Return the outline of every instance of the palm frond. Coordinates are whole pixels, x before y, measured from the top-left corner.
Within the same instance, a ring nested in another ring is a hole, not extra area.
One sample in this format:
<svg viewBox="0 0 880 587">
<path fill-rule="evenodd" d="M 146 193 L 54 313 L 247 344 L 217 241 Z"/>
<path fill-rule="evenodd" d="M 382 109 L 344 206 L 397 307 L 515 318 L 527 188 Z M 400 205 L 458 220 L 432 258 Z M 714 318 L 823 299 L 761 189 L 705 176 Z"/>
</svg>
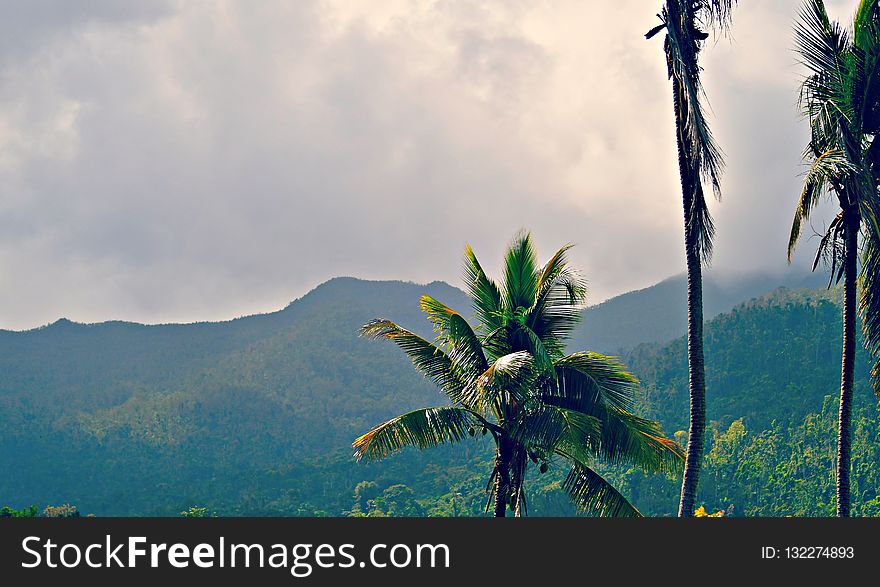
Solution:
<svg viewBox="0 0 880 587">
<path fill-rule="evenodd" d="M 559 250 L 543 268 L 538 283 L 536 298 L 525 322 L 533 331 L 542 333 L 545 338 L 550 339 L 551 345 L 561 352 L 564 348 L 564 344 L 581 320 L 587 293 L 586 283 L 576 272 L 567 267 L 565 254 L 570 247 L 566 246 Z"/>
<path fill-rule="evenodd" d="M 372 339 L 386 339 L 393 342 L 406 353 L 417 370 L 437 385 L 443 391 L 451 397 L 457 396 L 464 384 L 457 374 L 453 362 L 450 357 L 434 344 L 386 319 L 377 319 L 369 322 L 360 329 L 360 335 Z"/>
<path fill-rule="evenodd" d="M 458 313 L 429 295 L 422 295 L 420 302 L 420 308 L 435 325 L 436 329 L 440 332 L 441 339 L 445 344 L 447 354 L 458 371 L 460 379 L 465 383 L 474 379 L 488 367 L 482 343 L 473 330 L 467 320 Z"/>
<path fill-rule="evenodd" d="M 845 253 L 845 231 L 844 214 L 841 210 L 831 223 L 820 241 L 812 267 L 814 272 L 821 261 L 830 269 L 829 288 L 843 278 L 845 267 L 844 259 Z"/>
<path fill-rule="evenodd" d="M 839 178 L 855 171 L 844 153 L 838 149 L 829 149 L 815 155 L 805 178 L 793 221 L 789 239 L 787 255 L 790 262 L 800 236 L 803 222 L 808 220 L 812 211 L 818 204 L 822 194 L 827 192 L 831 184 Z"/>
<path fill-rule="evenodd" d="M 449 406 L 420 409 L 401 415 L 377 426 L 354 441 L 352 446 L 355 450 L 354 456 L 359 460 L 366 458 L 373 460 L 381 459 L 408 446 L 414 446 L 424 449 L 444 443 L 457 442 L 470 435 L 468 430 L 481 425 L 475 415 L 466 409 Z"/>
<path fill-rule="evenodd" d="M 521 414 L 511 429 L 511 437 L 516 441 L 530 448 L 545 451 L 552 451 L 564 440 L 578 439 L 573 443 L 579 446 L 585 446 L 591 444 L 598 446 L 601 437 L 602 425 L 598 418 L 584 414 L 580 412 L 546 404 L 540 404 L 533 409 Z"/>
<path fill-rule="evenodd" d="M 520 351 L 497 358 L 472 384 L 465 386 L 455 400 L 481 414 L 486 413 L 490 407 L 494 407 L 500 422 L 505 416 L 505 408 L 509 408 L 510 401 L 520 404 L 528 401 L 536 376 L 535 361 L 533 356 L 526 351 Z"/>
<path fill-rule="evenodd" d="M 860 140 L 854 130 L 860 127 L 859 114 L 855 105 L 858 91 L 855 85 L 861 77 L 860 51 L 852 45 L 849 32 L 838 23 L 829 19 L 823 0 L 807 0 L 800 13 L 800 17 L 795 26 L 795 41 L 802 63 L 811 73 L 802 83 L 799 101 L 801 109 L 809 118 L 812 132 L 811 149 L 813 156 L 834 148 L 843 151 L 852 162 L 859 158 Z"/>
<path fill-rule="evenodd" d="M 571 469 L 563 484 L 563 488 L 569 495 L 575 504 L 579 512 L 604 517 L 642 517 L 641 513 L 618 491 L 605 479 L 585 464 L 577 463 Z"/>
<path fill-rule="evenodd" d="M 869 134 L 876 134 L 880 129 L 880 0 L 862 0 L 857 9 L 853 27 L 853 64 L 851 68 L 853 72 L 852 91 L 857 127 Z"/>
<path fill-rule="evenodd" d="M 487 360 L 491 361 L 507 354 L 513 353 L 512 335 L 511 333 L 515 332 L 515 324 L 509 322 L 504 325 L 487 333 L 483 337 L 484 350 Z"/>
<path fill-rule="evenodd" d="M 877 225 L 876 218 L 868 224 L 865 234 L 862 255 L 861 283 L 859 305 L 864 342 L 869 354 L 869 359 L 871 363 L 871 378 L 873 390 L 876 396 L 880 398 L 880 229 Z"/>
<path fill-rule="evenodd" d="M 680 445 L 664 436 L 658 423 L 612 408 L 602 419 L 602 432 L 599 453 L 605 463 L 618 464 L 624 463 L 634 465 L 646 472 L 680 472 L 684 464 L 685 452 Z"/>
<path fill-rule="evenodd" d="M 493 388 L 497 390 L 510 392 L 514 397 L 525 400 L 531 390 L 532 385 L 537 373 L 535 358 L 532 354 L 526 351 L 518 351 L 498 358 L 479 378 L 480 385 L 487 388 Z"/>
<path fill-rule="evenodd" d="M 657 423 L 631 414 L 634 401 L 633 397 L 639 381 L 624 369 L 620 363 L 613 359 L 592 353 L 577 353 L 557 362 L 557 382 L 555 386 L 548 386 L 541 398 L 544 403 L 579 412 L 596 418 L 602 423 L 601 436 L 590 439 L 583 439 L 592 455 L 601 457 L 609 463 L 631 463 L 647 471 L 677 471 L 682 466 L 684 451 L 677 443 L 665 437 Z"/>
<path fill-rule="evenodd" d="M 465 249 L 464 278 L 467 292 L 471 300 L 478 319 L 485 328 L 490 331 L 496 330 L 504 325 L 503 310 L 503 300 L 500 290 L 495 282 L 488 278 L 469 244 Z"/>
<path fill-rule="evenodd" d="M 555 378 L 554 361 L 554 355 L 559 354 L 560 346 L 552 335 L 545 333 L 543 337 L 539 335 L 528 326 L 524 324 L 518 326 L 512 334 L 516 347 L 523 347 L 532 355 L 534 362 L 534 367 L 537 373 L 548 377 Z"/>
<path fill-rule="evenodd" d="M 836 22 L 830 20 L 823 0 L 807 0 L 800 10 L 799 17 L 795 24 L 795 42 L 803 64 L 814 74 L 822 78 L 831 77 L 841 80 L 845 77 L 843 72 L 844 58 L 850 44 L 848 32 Z"/>
<path fill-rule="evenodd" d="M 540 298 L 542 292 L 551 287 L 558 276 L 566 270 L 567 266 L 567 253 L 574 245 L 570 243 L 558 249 L 542 268 L 536 283 L 538 293 L 536 298 Z"/>
<path fill-rule="evenodd" d="M 537 263 L 536 256 L 530 233 L 522 232 L 516 237 L 509 247 L 504 260 L 504 276 L 503 295 L 508 312 L 515 313 L 518 308 L 528 309 L 533 305 L 537 291 Z"/>
<path fill-rule="evenodd" d="M 589 406 L 599 403 L 626 411 L 631 411 L 634 406 L 634 397 L 640 383 L 636 377 L 627 371 L 617 359 L 592 352 L 578 352 L 558 359 L 555 363 L 558 384 L 548 390 L 547 395 L 563 398 L 571 402 L 571 406 Z"/>
<path fill-rule="evenodd" d="M 732 18 L 733 10 L 736 0 L 697 0 L 695 10 L 698 17 L 702 25 L 726 33 L 730 25 Z"/>
<path fill-rule="evenodd" d="M 705 38 L 697 27 L 701 20 L 712 21 L 712 11 L 706 12 L 707 5 L 715 3 L 669 0 L 664 8 L 663 18 L 666 25 L 666 44 L 667 60 L 670 76 L 680 87 L 683 99 L 682 129 L 689 147 L 686 151 L 692 169 L 698 171 L 704 179 L 711 183 L 716 194 L 720 195 L 720 177 L 723 166 L 723 158 L 708 123 L 702 103 L 705 97 L 700 77 L 701 69 L 698 62 L 698 53 Z"/>
<path fill-rule="evenodd" d="M 686 218 L 686 224 L 685 229 L 690 235 L 688 242 L 693 243 L 694 254 L 705 263 L 711 262 L 714 246 L 715 226 L 703 190 L 702 183 L 695 178 L 692 182 L 694 194 L 685 198 L 688 211 Z"/>
</svg>

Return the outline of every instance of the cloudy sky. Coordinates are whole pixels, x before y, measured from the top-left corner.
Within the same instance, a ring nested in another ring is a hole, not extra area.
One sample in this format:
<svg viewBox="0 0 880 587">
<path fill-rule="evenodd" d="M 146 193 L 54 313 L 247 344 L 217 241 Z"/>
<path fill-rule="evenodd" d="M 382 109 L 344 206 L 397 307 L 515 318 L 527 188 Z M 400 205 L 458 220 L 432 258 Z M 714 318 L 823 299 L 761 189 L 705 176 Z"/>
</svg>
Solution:
<svg viewBox="0 0 880 587">
<path fill-rule="evenodd" d="M 655 24 L 660 0 L 353 0 L 121 2 L 114 0 L 2 0 L 0 9 L 0 328 L 27 329 L 65 316 L 83 322 L 117 319 L 156 322 L 219 319 L 276 309 L 336 275 L 458 283 L 461 250 L 468 241 L 493 271 L 506 242 L 520 227 L 532 230 L 544 255 L 569 240 L 578 244 L 572 258 L 590 281 L 593 301 L 659 281 L 683 270 L 682 234 L 670 96 L 660 38 L 647 42 L 642 35 Z M 719 230 L 714 267 L 718 272 L 783 271 L 787 229 L 803 168 L 799 158 L 807 134 L 795 106 L 800 71 L 790 45 L 798 0 L 749 0 L 737 9 L 731 37 L 708 46 L 703 56 L 714 127 L 728 160 L 723 202 L 713 207 Z M 833 14 L 848 19 L 856 0 L 831 1 Z M 802 264 L 816 243 L 803 245 Z"/>
</svg>

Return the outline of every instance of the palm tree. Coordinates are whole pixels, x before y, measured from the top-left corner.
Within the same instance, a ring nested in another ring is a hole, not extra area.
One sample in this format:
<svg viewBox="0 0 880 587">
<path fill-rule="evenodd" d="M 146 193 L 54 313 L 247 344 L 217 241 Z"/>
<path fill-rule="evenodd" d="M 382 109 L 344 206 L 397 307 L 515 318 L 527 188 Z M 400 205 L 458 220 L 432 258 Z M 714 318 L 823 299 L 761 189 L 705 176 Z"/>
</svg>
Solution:
<svg viewBox="0 0 880 587">
<path fill-rule="evenodd" d="M 689 390 L 690 402 L 690 423 L 679 510 L 679 517 L 693 517 L 700 466 L 704 447 L 706 400 L 703 343 L 702 264 L 711 260 L 714 226 L 703 191 L 703 180 L 710 182 L 716 195 L 720 197 L 720 178 L 722 157 L 706 120 L 702 103 L 704 93 L 700 79 L 699 53 L 708 36 L 705 30 L 716 27 L 725 30 L 730 20 L 733 0 L 667 0 L 659 16 L 661 23 L 646 34 L 648 40 L 665 29 L 664 47 L 669 78 L 672 84 L 678 160 L 684 215 L 687 277 Z"/>
<path fill-rule="evenodd" d="M 831 267 L 831 283 L 842 281 L 844 294 L 842 368 L 838 431 L 837 486 L 837 517 L 847 517 L 850 513 L 850 426 L 856 344 L 856 306 L 861 310 L 866 341 L 875 359 L 873 375 L 875 390 L 880 391 L 877 356 L 880 346 L 880 252 L 877 222 L 878 173 L 880 169 L 880 142 L 873 140 L 880 129 L 880 11 L 877 0 L 862 0 L 858 7 L 852 29 L 847 29 L 829 19 L 823 0 L 806 0 L 795 28 L 797 49 L 809 73 L 801 87 L 800 106 L 810 123 L 811 137 L 803 157 L 809 164 L 792 226 L 788 250 L 789 262 L 799 238 L 802 226 L 825 193 L 836 197 L 840 210 L 821 239 L 813 270 L 823 258 Z M 863 236 L 861 301 L 857 302 L 860 232 Z"/>
<path fill-rule="evenodd" d="M 420 306 L 439 334 L 433 343 L 387 320 L 373 320 L 361 329 L 362 336 L 392 340 L 410 357 L 416 369 L 434 382 L 449 398 L 451 405 L 414 410 L 379 425 L 353 442 L 356 458 L 380 459 L 409 445 L 424 448 L 460 440 L 479 433 L 491 435 L 495 446 L 494 468 L 486 490 L 495 516 L 504 517 L 508 507 L 516 513 L 527 513 L 524 477 L 530 463 L 545 472 L 553 460 L 563 460 L 571 467 L 563 486 L 581 511 L 613 516 L 638 516 L 637 509 L 593 468 L 594 461 L 634 464 L 647 471 L 674 471 L 684 457 L 681 447 L 663 436 L 658 424 L 632 414 L 638 382 L 617 360 L 591 352 L 565 353 L 565 342 L 580 318 L 586 292 L 584 283 L 566 263 L 567 246 L 558 250 L 542 268 L 538 266 L 530 235 L 522 234 L 514 240 L 506 254 L 502 286 L 488 278 L 470 247 L 465 250 L 466 287 L 476 313 L 476 328 L 457 312 L 430 296 L 422 296 Z"/>
</svg>

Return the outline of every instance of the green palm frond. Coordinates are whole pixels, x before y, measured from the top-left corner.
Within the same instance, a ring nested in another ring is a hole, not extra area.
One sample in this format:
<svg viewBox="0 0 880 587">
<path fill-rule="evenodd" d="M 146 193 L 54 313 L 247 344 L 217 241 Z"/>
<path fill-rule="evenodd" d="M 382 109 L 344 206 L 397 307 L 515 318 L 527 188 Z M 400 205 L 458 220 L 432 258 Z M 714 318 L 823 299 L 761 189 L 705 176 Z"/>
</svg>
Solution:
<svg viewBox="0 0 880 587">
<path fill-rule="evenodd" d="M 447 394 L 451 397 L 457 396 L 464 384 L 456 373 L 453 363 L 450 357 L 439 348 L 421 337 L 397 325 L 389 320 L 377 319 L 371 321 L 360 329 L 360 335 L 366 337 L 374 339 L 386 339 L 392 341 L 407 354 L 418 371 L 431 380 Z"/>
<path fill-rule="evenodd" d="M 488 366 L 483 350 L 483 345 L 465 318 L 441 302 L 428 295 L 423 295 L 420 301 L 420 308 L 435 325 L 440 332 L 441 338 L 445 343 L 447 353 L 460 374 L 462 379 L 466 382 L 485 370 Z"/>
<path fill-rule="evenodd" d="M 611 408 L 602 420 L 602 432 L 599 453 L 604 462 L 611 464 L 625 463 L 634 465 L 646 472 L 680 472 L 684 463 L 685 451 L 680 445 L 664 436 L 657 422 L 638 417 L 628 412 L 621 411 Z"/>
<path fill-rule="evenodd" d="M 796 45 L 803 64 L 810 73 L 801 86 L 800 106 L 810 121 L 811 139 L 804 156 L 810 165 L 795 214 L 789 241 L 789 259 L 798 239 L 802 224 L 816 205 L 822 193 L 832 191 L 836 193 L 842 209 L 856 208 L 865 220 L 874 216 L 874 202 L 877 198 L 877 176 L 872 163 L 871 124 L 880 120 L 880 16 L 877 0 L 863 0 L 859 5 L 851 32 L 829 18 L 823 0 L 806 0 L 795 28 Z M 829 229 L 820 244 L 816 259 L 829 258 L 833 269 L 843 248 L 839 229 Z"/>
<path fill-rule="evenodd" d="M 569 402 L 569 406 L 575 409 L 582 406 L 587 407 L 596 404 L 602 404 L 625 411 L 631 411 L 634 407 L 634 398 L 640 383 L 636 377 L 627 371 L 617 359 L 592 352 L 578 352 L 558 359 L 555 363 L 558 384 L 547 391 L 548 397 L 559 397 Z"/>
<path fill-rule="evenodd" d="M 416 410 L 402 415 L 377 426 L 354 441 L 352 446 L 355 450 L 354 456 L 359 460 L 365 458 L 372 460 L 378 460 L 398 451 L 407 446 L 414 446 L 424 449 L 444 443 L 457 442 L 470 435 L 469 430 L 476 426 L 482 426 L 481 421 L 471 412 L 465 409 L 456 407 L 436 407 Z"/>
<path fill-rule="evenodd" d="M 683 466 L 684 450 L 680 445 L 665 436 L 656 422 L 639 417 L 634 414 L 599 404 L 589 406 L 581 405 L 576 408 L 557 398 L 544 398 L 547 405 L 553 405 L 594 418 L 601 423 L 600 434 L 588 437 L 569 436 L 560 437 L 560 441 L 574 454 L 598 458 L 609 464 L 631 464 L 646 472 L 679 472 Z"/>
<path fill-rule="evenodd" d="M 577 353 L 557 362 L 557 382 L 555 386 L 549 386 L 542 397 L 544 403 L 580 412 L 598 419 L 602 423 L 601 436 L 591 440 L 591 454 L 601 457 L 608 462 L 633 464 L 647 471 L 675 471 L 680 469 L 683 461 L 683 449 L 676 443 L 665 437 L 656 422 L 633 415 L 634 394 L 638 387 L 638 380 L 614 359 L 593 353 Z"/>
<path fill-rule="evenodd" d="M 537 260 L 530 233 L 523 232 L 516 237 L 509 247 L 504 260 L 504 272 L 503 293 L 506 310 L 513 315 L 519 308 L 529 309 L 534 303 L 537 289 Z"/>
<path fill-rule="evenodd" d="M 828 16 L 823 0 L 807 0 L 800 10 L 799 18 L 795 25 L 795 40 L 802 62 L 813 74 L 823 78 L 834 78 L 840 81 L 844 78 L 845 56 L 850 45 L 849 36 L 846 30 Z"/>
<path fill-rule="evenodd" d="M 512 426 L 511 437 L 529 448 L 544 451 L 552 451 L 563 442 L 569 445 L 580 447 L 598 446 L 602 431 L 602 423 L 598 418 L 576 411 L 545 404 L 541 404 L 522 414 Z M 592 454 L 585 450 L 584 459 Z"/>
<path fill-rule="evenodd" d="M 563 488 L 569 495 L 581 513 L 588 513 L 603 517 L 642 517 L 641 513 L 618 491 L 605 479 L 585 464 L 576 463 L 570 471 L 563 484 Z"/>
<path fill-rule="evenodd" d="M 802 224 L 809 219 L 812 211 L 818 204 L 822 195 L 828 191 L 830 185 L 838 179 L 855 171 L 845 154 L 842 150 L 832 148 L 815 155 L 807 172 L 792 224 L 787 255 L 790 263 L 802 230 Z"/>
<path fill-rule="evenodd" d="M 537 298 L 540 298 L 542 292 L 549 288 L 560 275 L 567 270 L 567 253 L 574 245 L 569 243 L 557 250 L 541 269 L 536 285 L 537 287 Z"/>
<path fill-rule="evenodd" d="M 515 332 L 515 325 L 507 322 L 505 325 L 487 333 L 483 337 L 484 350 L 488 360 L 491 361 L 514 351 L 511 332 Z"/>
<path fill-rule="evenodd" d="M 568 245 L 559 249 L 543 268 L 538 279 L 536 298 L 525 323 L 533 330 L 552 337 L 554 346 L 562 353 L 564 344 L 581 320 L 587 293 L 586 283 L 578 274 L 567 266 L 566 254 L 572 245 Z"/>
<path fill-rule="evenodd" d="M 488 278 L 469 244 L 465 251 L 464 276 L 467 292 L 471 300 L 479 321 L 489 332 L 504 326 L 504 304 L 502 295 L 496 283 Z"/>
<path fill-rule="evenodd" d="M 880 43 L 880 38 L 866 39 L 865 37 L 875 34 L 880 26 L 880 1 L 876 0 L 860 0 L 854 18 L 854 33 L 855 43 L 861 47 L 865 47 L 872 43 L 876 44 Z"/>
<path fill-rule="evenodd" d="M 802 63 L 811 74 L 802 83 L 799 100 L 800 107 L 810 120 L 811 130 L 811 146 L 806 155 L 814 157 L 829 150 L 839 150 L 851 157 L 854 153 L 855 142 L 849 129 L 854 120 L 851 96 L 852 84 L 852 51 L 848 32 L 836 22 L 829 19 L 823 0 L 807 0 L 800 12 L 800 17 L 795 26 L 795 41 Z"/>
<path fill-rule="evenodd" d="M 469 385 L 463 389 L 459 402 L 463 404 L 485 407 L 499 402 L 506 403 L 503 399 L 508 398 L 520 403 L 527 402 L 537 375 L 534 356 L 525 351 L 520 351 L 500 357 L 479 376 L 474 385 Z"/>
<path fill-rule="evenodd" d="M 867 133 L 876 135 L 880 129 L 880 0 L 862 0 L 858 6 L 853 26 L 853 81 L 852 86 L 853 104 L 856 117 L 856 125 Z"/>
<path fill-rule="evenodd" d="M 553 356 L 559 353 L 560 345 L 553 335 L 545 332 L 543 337 L 524 324 L 518 326 L 512 334 L 516 347 L 523 348 L 532 356 L 536 373 L 550 377 L 555 377 Z"/>
<path fill-rule="evenodd" d="M 871 378 L 873 390 L 876 396 L 880 398 L 880 230 L 877 220 L 880 215 L 880 206 L 876 206 L 877 211 L 871 219 L 865 231 L 862 255 L 862 264 L 859 305 L 865 346 L 869 352 L 871 364 Z"/>
<path fill-rule="evenodd" d="M 552 332 L 558 339 L 567 338 L 575 327 L 580 324 L 581 318 L 585 305 L 587 293 L 587 289 L 585 281 L 572 271 L 566 270 L 556 277 L 550 285 L 539 292 L 538 297 L 531 311 L 528 322 L 531 327 L 536 330 Z"/>
<path fill-rule="evenodd" d="M 544 405 L 523 418 L 515 428 L 515 438 L 538 450 L 560 450 L 581 462 L 590 462 L 599 458 L 608 464 L 615 465 L 623 463 L 636 466 L 646 472 L 681 472 L 685 451 L 676 443 L 664 437 L 656 424 L 629 414 L 621 414 L 615 418 L 590 416 L 578 411 Z"/>
</svg>

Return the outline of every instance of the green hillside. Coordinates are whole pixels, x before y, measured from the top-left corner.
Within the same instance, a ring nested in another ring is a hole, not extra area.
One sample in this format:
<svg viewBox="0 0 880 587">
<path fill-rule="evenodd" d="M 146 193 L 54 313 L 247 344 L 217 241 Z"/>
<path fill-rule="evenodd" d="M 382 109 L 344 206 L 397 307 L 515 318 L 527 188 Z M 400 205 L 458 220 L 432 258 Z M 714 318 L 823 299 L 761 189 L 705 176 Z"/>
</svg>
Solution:
<svg viewBox="0 0 880 587">
<path fill-rule="evenodd" d="M 772 421 L 795 422 L 821 408 L 824 396 L 839 393 L 841 338 L 841 290 L 781 290 L 741 305 L 711 321 L 704 334 L 707 378 L 708 419 L 724 426 L 741 417 L 748 426 L 764 430 Z M 626 355 L 627 364 L 642 378 L 651 412 L 670 428 L 687 428 L 687 356 L 685 339 L 681 338 L 667 345 L 641 345 Z M 859 345 L 855 387 L 856 406 L 866 407 L 873 397 L 868 382 L 869 367 L 863 347 Z"/>
<path fill-rule="evenodd" d="M 711 433 L 700 493 L 708 507 L 728 509 L 737 514 L 772 516 L 806 516 L 833 515 L 837 404 L 840 383 L 841 311 L 841 290 L 780 290 L 737 307 L 709 322 L 705 330 L 708 417 Z M 625 360 L 643 381 L 644 410 L 661 421 L 667 431 L 685 435 L 688 411 L 686 342 L 683 337 L 667 345 L 641 345 L 628 354 Z M 855 381 L 853 461 L 854 512 L 858 515 L 880 515 L 880 430 L 877 405 L 868 381 L 869 369 L 866 355 L 859 344 Z M 626 478 L 631 490 L 640 492 L 643 510 L 659 514 L 672 512 L 677 502 L 678 484 L 630 473 Z"/>
<path fill-rule="evenodd" d="M 667 343 L 685 334 L 687 321 L 686 293 L 687 289 L 686 277 L 678 274 L 648 288 L 626 293 L 589 308 L 584 312 L 584 325 L 576 334 L 571 344 L 578 348 L 587 348 L 607 354 L 619 354 L 643 343 Z M 704 277 L 704 315 L 707 320 L 732 309 L 739 304 L 761 296 L 781 287 L 796 289 L 818 289 L 827 283 L 825 277 L 816 273 L 807 273 L 794 268 L 782 275 L 749 274 L 737 277 L 719 276 L 709 270 Z"/>
<path fill-rule="evenodd" d="M 396 347 L 356 338 L 356 329 L 372 317 L 387 317 L 428 336 L 431 330 L 417 307 L 424 292 L 466 311 L 468 305 L 461 291 L 439 282 L 424 286 L 395 282 L 369 282 L 343 278 L 330 281 L 279 312 L 215 324 L 146 326 L 123 323 L 81 325 L 63 321 L 29 332 L 0 332 L 0 468 L 0 502 L 18 507 L 70 502 L 98 515 L 173 515 L 193 505 L 203 505 L 223 515 L 343 515 L 351 511 L 407 515 L 479 515 L 484 504 L 483 489 L 492 454 L 487 445 L 476 441 L 426 452 L 409 451 L 374 466 L 351 461 L 350 440 L 378 422 L 412 408 L 443 403 L 443 397 L 413 370 Z M 772 500 L 777 515 L 812 503 L 803 515 L 821 515 L 833 485 L 830 461 L 834 446 L 832 431 L 834 410 L 824 397 L 835 394 L 839 372 L 839 311 L 834 293 L 782 291 L 717 317 L 706 326 L 709 411 L 718 439 L 712 441 L 704 493 L 709 507 L 734 507 L 735 513 L 774 514 L 759 504 L 764 491 L 778 491 L 779 475 L 768 473 L 766 467 L 791 466 L 794 457 L 819 459 L 810 466 L 827 467 L 829 474 L 801 482 L 793 497 Z M 683 339 L 667 344 L 640 345 L 628 355 L 627 362 L 644 383 L 644 412 L 658 417 L 669 435 L 687 426 L 686 362 Z M 869 451 L 877 439 L 876 413 L 866 383 L 867 366 L 859 363 L 856 459 L 861 468 L 854 481 L 864 503 L 876 496 L 878 457 Z M 676 511 L 678 482 L 621 470 L 608 472 L 646 514 L 668 515 Z M 532 514 L 564 515 L 572 511 L 558 489 L 560 471 L 554 468 L 533 480 L 530 508 Z M 641 297 L 662 306 L 665 295 L 645 290 Z"/>
<path fill-rule="evenodd" d="M 421 286 L 396 282 L 376 283 L 336 278 L 279 312 L 215 324 L 146 326 L 121 323 L 78 325 L 63 320 L 34 331 L 0 334 L 0 467 L 17 472 L 0 480 L 0 496 L 11 503 L 73 501 L 83 509 L 108 514 L 171 514 L 192 502 L 220 502 L 225 510 L 251 514 L 256 506 L 242 505 L 249 493 L 268 486 L 256 476 L 314 459 L 325 465 L 328 454 L 347 453 L 352 438 L 376 421 L 415 404 L 441 401 L 440 395 L 390 348 L 357 338 L 357 328 L 375 315 L 386 315 L 430 334 L 430 329 L 418 310 L 418 297 L 425 292 L 461 306 L 463 295 L 442 282 Z"/>
</svg>

